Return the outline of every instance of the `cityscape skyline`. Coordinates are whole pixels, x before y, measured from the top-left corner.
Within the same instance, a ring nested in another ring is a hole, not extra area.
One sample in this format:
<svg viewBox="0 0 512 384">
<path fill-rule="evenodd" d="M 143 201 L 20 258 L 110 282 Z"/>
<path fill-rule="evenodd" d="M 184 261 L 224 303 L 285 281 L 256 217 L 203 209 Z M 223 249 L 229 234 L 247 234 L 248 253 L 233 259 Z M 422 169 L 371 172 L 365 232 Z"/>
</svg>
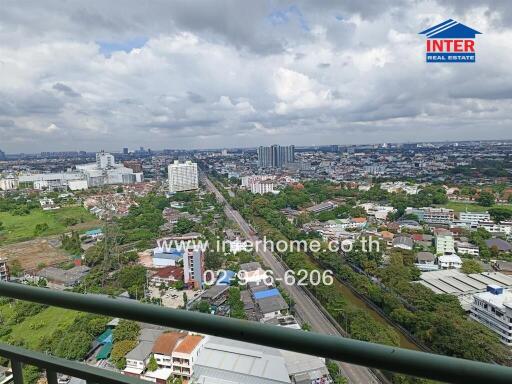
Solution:
<svg viewBox="0 0 512 384">
<path fill-rule="evenodd" d="M 378 145 L 430 144 L 437 145 L 445 143 L 486 142 L 507 142 L 512 141 L 512 138 L 506 138 L 502 137 L 493 139 L 486 138 L 478 139 L 473 139 L 469 138 L 465 139 L 441 140 L 397 141 L 390 141 L 346 143 L 332 143 L 301 145 L 291 142 L 271 143 L 267 145 L 210 147 L 201 148 L 197 147 L 193 148 L 163 147 L 157 147 L 153 148 L 149 147 L 141 146 L 130 148 L 123 146 L 116 148 L 104 148 L 100 146 L 95 148 L 85 149 L 48 150 L 37 152 L 9 152 L 0 148 L 0 153 L 7 155 L 17 155 L 21 154 L 30 155 L 45 153 L 85 152 L 90 154 L 102 151 L 117 154 L 125 154 L 136 153 L 142 148 L 144 151 L 159 152 L 167 150 L 176 151 L 220 151 L 224 149 L 249 150 L 253 150 L 257 151 L 258 147 L 275 145 L 284 146 L 293 146 L 297 149 L 308 148 L 318 148 L 329 147 L 333 145 L 342 147 L 355 146 Z M 128 148 L 128 153 L 123 152 Z"/>
</svg>

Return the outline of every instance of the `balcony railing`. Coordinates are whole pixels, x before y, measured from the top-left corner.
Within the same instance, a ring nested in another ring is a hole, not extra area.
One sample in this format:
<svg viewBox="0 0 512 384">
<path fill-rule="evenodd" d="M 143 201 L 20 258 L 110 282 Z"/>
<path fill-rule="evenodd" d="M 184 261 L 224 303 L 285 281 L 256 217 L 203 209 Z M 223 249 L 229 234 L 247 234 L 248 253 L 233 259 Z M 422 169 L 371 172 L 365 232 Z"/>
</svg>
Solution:
<svg viewBox="0 0 512 384">
<path fill-rule="evenodd" d="M 146 304 L 32 287 L 12 283 L 0 282 L 0 295 L 27 301 L 87 312 L 149 323 L 273 347 L 389 371 L 454 383 L 512 383 L 512 368 L 382 345 L 340 337 L 308 332 L 253 322 L 167 308 Z M 142 381 L 104 370 L 11 346 L 0 344 L 0 355 L 11 359 L 15 384 L 22 384 L 21 363 L 31 364 L 46 369 L 49 384 L 56 384 L 56 372 L 84 379 L 89 383 L 142 383 Z"/>
</svg>

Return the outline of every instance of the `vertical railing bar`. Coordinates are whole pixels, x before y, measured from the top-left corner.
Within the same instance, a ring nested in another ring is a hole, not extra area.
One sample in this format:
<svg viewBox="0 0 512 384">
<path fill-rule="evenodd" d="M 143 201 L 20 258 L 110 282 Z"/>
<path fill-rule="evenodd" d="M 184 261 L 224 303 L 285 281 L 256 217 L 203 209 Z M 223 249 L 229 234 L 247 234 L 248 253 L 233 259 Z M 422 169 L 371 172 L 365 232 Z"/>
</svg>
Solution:
<svg viewBox="0 0 512 384">
<path fill-rule="evenodd" d="M 23 377 L 22 364 L 19 360 L 15 359 L 11 359 L 11 367 L 13 375 L 14 383 L 15 384 L 23 384 Z"/>
<path fill-rule="evenodd" d="M 46 376 L 48 384 L 58 384 L 57 376 L 57 372 L 56 372 L 52 370 L 46 370 Z"/>
</svg>

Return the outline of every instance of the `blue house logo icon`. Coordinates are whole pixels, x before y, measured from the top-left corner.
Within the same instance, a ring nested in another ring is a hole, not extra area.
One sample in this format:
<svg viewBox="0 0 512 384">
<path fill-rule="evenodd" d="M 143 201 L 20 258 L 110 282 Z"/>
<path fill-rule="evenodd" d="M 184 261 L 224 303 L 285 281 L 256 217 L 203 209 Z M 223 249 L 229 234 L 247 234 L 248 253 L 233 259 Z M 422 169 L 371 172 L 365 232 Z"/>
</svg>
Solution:
<svg viewBox="0 0 512 384">
<path fill-rule="evenodd" d="M 426 62 L 435 62 L 464 63 L 475 62 L 476 57 L 475 52 L 475 36 L 482 33 L 471 28 L 452 19 L 450 19 L 420 32 L 420 34 L 426 35 Z"/>
</svg>

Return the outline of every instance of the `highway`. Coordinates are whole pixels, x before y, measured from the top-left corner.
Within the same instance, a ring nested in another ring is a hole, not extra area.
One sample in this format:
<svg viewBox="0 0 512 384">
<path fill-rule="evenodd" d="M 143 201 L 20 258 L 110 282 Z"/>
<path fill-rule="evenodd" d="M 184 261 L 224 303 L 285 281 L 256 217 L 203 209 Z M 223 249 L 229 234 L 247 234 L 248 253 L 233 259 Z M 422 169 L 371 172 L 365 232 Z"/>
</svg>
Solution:
<svg viewBox="0 0 512 384">
<path fill-rule="evenodd" d="M 295 303 L 294 307 L 300 318 L 309 324 L 313 331 L 325 334 L 341 336 L 340 332 L 336 328 L 301 288 L 295 285 L 283 285 Z M 233 209 L 216 187 L 207 177 L 204 173 L 201 173 L 201 179 L 209 191 L 213 192 L 220 203 L 224 204 L 224 209 L 227 217 L 235 221 L 238 225 L 243 235 L 254 242 L 258 240 L 258 237 L 252 234 L 251 228 L 239 212 Z M 349 382 L 353 384 L 376 384 L 381 383 L 367 367 L 338 362 L 343 375 L 348 378 Z M 271 268 L 275 278 L 284 279 L 285 269 L 275 256 L 270 251 L 262 249 L 264 247 L 258 247 L 257 252 L 267 266 Z"/>
</svg>

